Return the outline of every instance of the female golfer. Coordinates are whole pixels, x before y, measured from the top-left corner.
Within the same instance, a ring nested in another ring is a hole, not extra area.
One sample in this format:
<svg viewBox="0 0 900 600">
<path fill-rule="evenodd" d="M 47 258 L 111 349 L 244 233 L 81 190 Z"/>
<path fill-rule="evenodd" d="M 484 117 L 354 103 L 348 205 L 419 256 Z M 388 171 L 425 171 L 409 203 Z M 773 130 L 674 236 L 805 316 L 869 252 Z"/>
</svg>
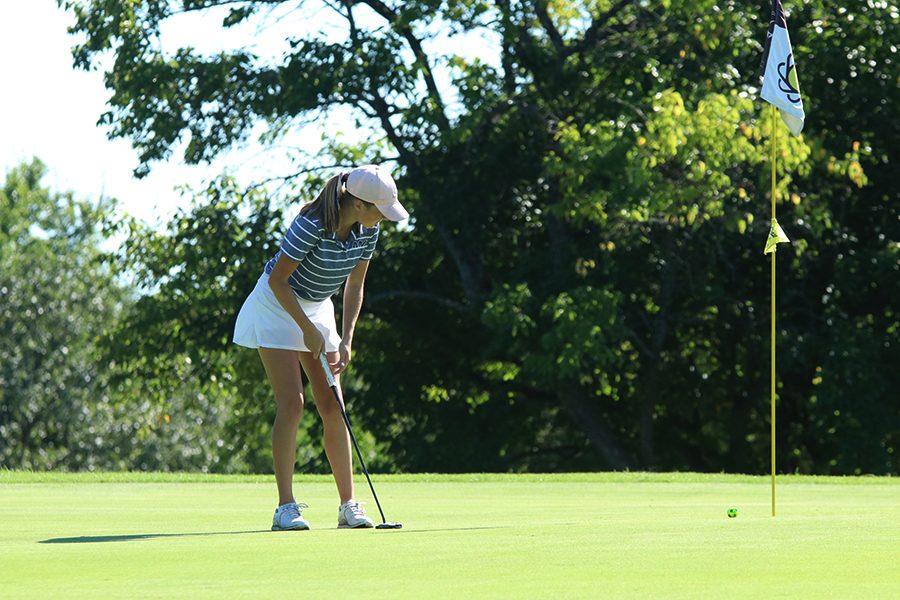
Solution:
<svg viewBox="0 0 900 600">
<path fill-rule="evenodd" d="M 257 349 L 273 390 L 277 407 L 272 433 L 272 447 L 279 502 L 273 518 L 272 530 L 309 529 L 309 524 L 300 513 L 308 505 L 296 503 L 292 488 L 292 478 L 296 456 L 296 436 L 304 405 L 301 365 L 311 384 L 317 408 L 324 424 L 324 445 L 340 498 L 338 528 L 372 527 L 373 523 L 355 500 L 350 440 L 339 408 L 326 380 L 319 357 L 324 351 L 339 386 L 339 376 L 351 359 L 352 338 L 362 302 L 365 275 L 377 241 L 380 221 L 384 218 L 394 221 L 407 219 L 408 213 L 398 201 L 396 185 L 389 172 L 370 164 L 332 177 L 315 200 L 303 207 L 287 231 L 280 249 L 266 265 L 263 273 L 242 307 L 236 320 L 234 342 L 242 346 Z M 342 335 L 338 335 L 331 298 L 344 284 Z"/>
</svg>

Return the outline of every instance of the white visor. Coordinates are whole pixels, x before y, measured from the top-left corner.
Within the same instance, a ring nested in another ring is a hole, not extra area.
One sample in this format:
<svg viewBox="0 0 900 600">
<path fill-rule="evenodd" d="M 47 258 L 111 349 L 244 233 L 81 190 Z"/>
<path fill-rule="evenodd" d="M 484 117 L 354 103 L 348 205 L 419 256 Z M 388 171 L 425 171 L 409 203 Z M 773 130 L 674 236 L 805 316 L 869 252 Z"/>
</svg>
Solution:
<svg viewBox="0 0 900 600">
<path fill-rule="evenodd" d="M 400 221 L 409 218 L 409 212 L 399 203 L 396 184 L 389 172 L 376 165 L 366 165 L 354 169 L 349 173 L 346 185 L 347 191 L 354 196 L 375 205 L 386 218 L 392 221 Z"/>
</svg>

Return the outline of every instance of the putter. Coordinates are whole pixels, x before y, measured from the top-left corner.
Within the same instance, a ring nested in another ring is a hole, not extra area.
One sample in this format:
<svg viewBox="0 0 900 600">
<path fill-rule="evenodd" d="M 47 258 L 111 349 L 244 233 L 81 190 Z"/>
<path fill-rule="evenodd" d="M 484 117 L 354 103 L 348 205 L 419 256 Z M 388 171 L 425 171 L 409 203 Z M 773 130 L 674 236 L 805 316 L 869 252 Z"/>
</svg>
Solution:
<svg viewBox="0 0 900 600">
<path fill-rule="evenodd" d="M 402 528 L 402 524 L 398 522 L 387 522 L 376 493 L 356 439 L 353 433 L 351 426 L 340 392 L 339 393 L 333 374 L 323 352 L 319 356 L 329 385 L 340 408 L 344 422 L 371 490 L 382 519 L 382 523 L 377 525 L 375 529 L 398 529 Z"/>
</svg>

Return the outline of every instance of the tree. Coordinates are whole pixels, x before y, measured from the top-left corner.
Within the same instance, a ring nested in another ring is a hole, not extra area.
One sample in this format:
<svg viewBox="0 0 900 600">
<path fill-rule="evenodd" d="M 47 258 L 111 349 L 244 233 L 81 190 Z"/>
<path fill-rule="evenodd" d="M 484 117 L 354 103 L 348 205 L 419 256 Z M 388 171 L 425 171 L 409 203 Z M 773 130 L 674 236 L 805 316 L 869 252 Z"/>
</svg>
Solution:
<svg viewBox="0 0 900 600">
<path fill-rule="evenodd" d="M 397 468 L 440 470 L 627 467 L 763 470 L 766 464 L 767 272 L 759 248 L 767 230 L 764 160 L 770 127 L 753 103 L 766 11 L 747 1 L 445 2 L 153 2 L 65 2 L 86 42 L 75 48 L 75 64 L 90 69 L 100 52 L 115 52 L 106 82 L 113 93 L 104 121 L 142 153 L 141 172 L 170 155 L 178 140 L 186 138 L 186 161 L 208 160 L 264 122 L 273 138 L 316 111 L 347 105 L 379 136 L 355 149 L 333 143 L 319 164 L 394 159 L 398 164 L 405 199 L 415 216 L 411 228 L 386 230 L 369 288 L 373 317 L 359 325 L 366 351 L 358 353 L 360 413 L 369 430 L 378 432 Z M 782 221 L 798 227 L 797 249 L 778 255 L 793 280 L 782 300 L 783 340 L 794 343 L 783 355 L 781 405 L 787 419 L 780 445 L 791 449 L 786 468 L 825 472 L 895 472 L 900 413 L 889 392 L 895 385 L 897 311 L 888 290 L 898 254 L 889 229 L 890 170 L 897 134 L 884 107 L 891 106 L 893 53 L 883 34 L 897 24 L 895 13 L 882 6 L 849 8 L 808 0 L 798 4 L 792 28 L 803 89 L 824 124 L 789 142 L 781 168 Z M 298 37 L 280 60 L 262 60 L 243 50 L 204 57 L 187 47 L 165 56 L 156 42 L 161 22 L 180 13 L 220 8 L 224 27 L 234 26 L 273 5 L 332 11 L 343 33 Z M 497 55 L 475 59 L 436 47 L 432 39 L 436 31 L 493 36 Z M 828 79 L 850 59 L 856 84 L 832 91 Z M 870 434 L 865 441 L 830 437 L 839 426 Z M 872 270 L 839 264 L 851 251 L 871 262 Z M 826 291 L 851 285 L 858 295 L 850 305 Z M 198 269 L 188 274 L 195 287 L 212 274 Z M 847 340 L 850 348 L 834 356 L 821 354 Z M 224 336 L 230 322 L 222 315 L 215 336 Z M 865 407 L 848 400 L 859 392 L 871 401 Z M 302 192 L 319 184 L 316 175 L 296 188 Z M 843 376 L 859 372 L 852 389 Z"/>
<path fill-rule="evenodd" d="M 121 376 L 116 363 L 128 358 L 108 352 L 108 341 L 119 331 L 130 331 L 135 299 L 125 276 L 102 248 L 111 244 L 101 224 L 116 212 L 113 200 L 106 199 L 93 203 L 68 193 L 53 192 L 40 184 L 47 168 L 36 158 L 11 170 L 0 193 L 0 328 L 4 332 L 0 344 L 0 464 L 6 468 L 48 469 L 211 470 L 227 471 L 246 468 L 241 455 L 226 445 L 221 397 L 205 393 L 186 363 L 177 366 L 178 379 L 169 378 L 164 396 L 147 397 L 147 386 L 136 376 Z"/>
<path fill-rule="evenodd" d="M 272 470 L 267 425 L 274 415 L 274 404 L 269 401 L 261 364 L 255 352 L 229 353 L 234 319 L 245 296 L 252 288 L 268 253 L 274 253 L 275 228 L 282 214 L 268 205 L 261 193 L 242 194 L 231 180 L 221 179 L 204 191 L 190 208 L 178 212 L 164 232 L 128 217 L 114 223 L 115 231 L 126 233 L 126 241 L 109 259 L 131 274 L 137 297 L 101 341 L 101 351 L 110 363 L 110 385 L 150 405 L 166 419 L 166 427 L 195 420 L 198 427 L 179 437 L 185 445 L 211 448 L 202 455 L 207 469 L 229 471 L 240 467 L 263 473 Z M 312 467 L 321 467 L 321 461 L 307 455 Z"/>
<path fill-rule="evenodd" d="M 90 437 L 84 434 L 90 425 L 90 407 L 107 399 L 102 383 L 102 366 L 96 363 L 93 342 L 101 334 L 123 296 L 110 272 L 100 264 L 97 246 L 100 239 L 97 224 L 107 204 L 94 205 L 68 194 L 53 193 L 39 185 L 47 170 L 37 158 L 10 170 L 0 194 L 0 328 L 4 333 L 0 341 L 0 437 L 0 464 L 9 468 L 52 468 L 78 465 L 82 457 L 90 453 Z"/>
</svg>

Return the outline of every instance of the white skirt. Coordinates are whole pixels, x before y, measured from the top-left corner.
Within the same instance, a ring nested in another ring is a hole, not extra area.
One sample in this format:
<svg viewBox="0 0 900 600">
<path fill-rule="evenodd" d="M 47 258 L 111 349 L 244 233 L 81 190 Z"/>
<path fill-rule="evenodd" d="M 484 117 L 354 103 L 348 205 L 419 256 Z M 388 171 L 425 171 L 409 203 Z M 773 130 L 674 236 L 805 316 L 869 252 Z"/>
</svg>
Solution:
<svg viewBox="0 0 900 600">
<path fill-rule="evenodd" d="M 282 306 L 269 286 L 269 275 L 263 273 L 241 308 L 236 321 L 233 342 L 239 345 L 254 349 L 260 347 L 301 351 L 309 351 L 304 344 L 303 333 L 299 326 Z M 293 295 L 303 312 L 324 336 L 326 352 L 337 352 L 341 339 L 337 331 L 333 304 L 330 298 L 322 301 L 309 301 Z"/>
</svg>

